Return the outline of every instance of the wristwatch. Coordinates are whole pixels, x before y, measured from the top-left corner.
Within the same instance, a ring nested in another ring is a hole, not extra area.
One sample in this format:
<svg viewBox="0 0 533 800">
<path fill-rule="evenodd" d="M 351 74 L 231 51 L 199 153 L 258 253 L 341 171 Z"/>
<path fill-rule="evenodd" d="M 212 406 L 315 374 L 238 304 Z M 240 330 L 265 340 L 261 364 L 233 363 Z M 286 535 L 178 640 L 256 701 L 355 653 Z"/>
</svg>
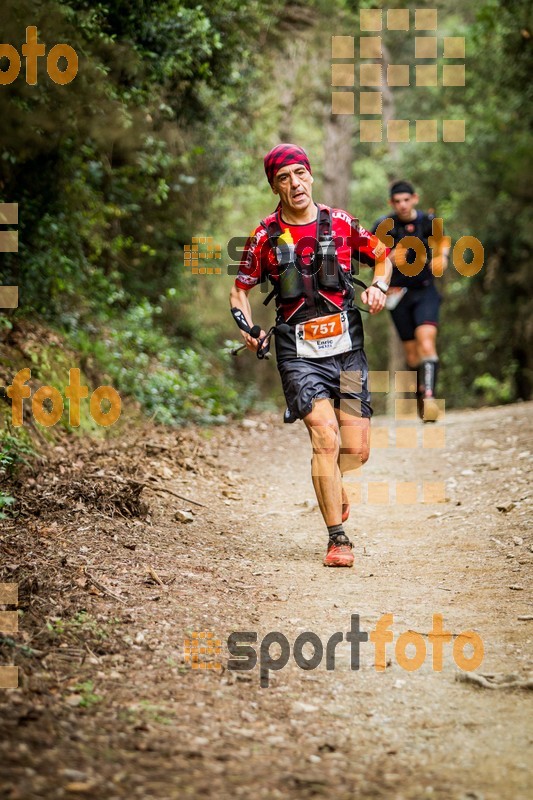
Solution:
<svg viewBox="0 0 533 800">
<path fill-rule="evenodd" d="M 372 282 L 372 286 L 376 287 L 386 294 L 389 288 L 389 286 L 386 282 L 381 280 L 378 280 L 373 283 Z"/>
</svg>

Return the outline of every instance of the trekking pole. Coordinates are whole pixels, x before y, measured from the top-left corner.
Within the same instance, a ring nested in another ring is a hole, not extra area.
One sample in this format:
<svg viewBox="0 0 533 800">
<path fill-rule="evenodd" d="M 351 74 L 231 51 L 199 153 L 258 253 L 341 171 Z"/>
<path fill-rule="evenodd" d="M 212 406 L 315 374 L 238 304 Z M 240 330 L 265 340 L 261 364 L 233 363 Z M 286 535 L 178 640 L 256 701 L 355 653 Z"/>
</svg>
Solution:
<svg viewBox="0 0 533 800">
<path fill-rule="evenodd" d="M 275 327 L 273 326 L 265 335 L 263 338 L 258 340 L 258 347 L 256 353 L 257 358 L 261 360 L 266 358 L 267 359 L 271 358 L 270 347 L 270 341 L 271 337 L 275 332 Z"/>
</svg>

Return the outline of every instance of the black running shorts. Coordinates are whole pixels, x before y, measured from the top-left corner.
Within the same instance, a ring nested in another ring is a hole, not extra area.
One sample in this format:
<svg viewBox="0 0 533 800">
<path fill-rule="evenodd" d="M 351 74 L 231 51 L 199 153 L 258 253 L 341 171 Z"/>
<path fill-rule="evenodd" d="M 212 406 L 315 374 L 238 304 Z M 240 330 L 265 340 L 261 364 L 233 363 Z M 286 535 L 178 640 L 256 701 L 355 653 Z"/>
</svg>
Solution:
<svg viewBox="0 0 533 800">
<path fill-rule="evenodd" d="M 370 403 L 370 394 L 368 390 L 368 365 L 363 348 L 342 354 L 318 359 L 295 358 L 286 360 L 278 364 L 280 375 L 290 417 L 287 421 L 294 421 L 302 418 L 312 411 L 314 400 L 325 398 L 334 399 L 334 406 L 357 417 L 370 418 L 373 412 Z"/>
<path fill-rule="evenodd" d="M 433 283 L 419 288 L 409 288 L 397 306 L 390 313 L 401 340 L 408 341 L 415 339 L 415 329 L 420 326 L 426 324 L 438 326 L 441 297 Z"/>
</svg>

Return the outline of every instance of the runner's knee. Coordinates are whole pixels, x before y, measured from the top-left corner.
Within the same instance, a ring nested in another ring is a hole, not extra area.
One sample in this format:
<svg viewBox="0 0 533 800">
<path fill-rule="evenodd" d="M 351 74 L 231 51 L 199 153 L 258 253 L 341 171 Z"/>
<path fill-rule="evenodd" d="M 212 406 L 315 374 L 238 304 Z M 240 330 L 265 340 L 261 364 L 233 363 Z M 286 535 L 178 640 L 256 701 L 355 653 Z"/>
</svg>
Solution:
<svg viewBox="0 0 533 800">
<path fill-rule="evenodd" d="M 419 326 L 416 332 L 416 340 L 418 355 L 420 359 L 436 356 L 436 341 L 437 329 L 429 325 Z"/>
<path fill-rule="evenodd" d="M 342 443 L 340 453 L 340 459 L 342 463 L 341 471 L 344 472 L 358 469 L 368 460 L 370 447 L 369 439 L 370 435 L 370 426 L 362 419 L 358 424 L 352 421 L 348 423 L 341 421 L 341 437 Z"/>
<path fill-rule="evenodd" d="M 414 369 L 418 366 L 419 358 L 417 348 L 417 342 L 413 340 L 404 342 L 404 351 L 406 363 L 408 367 Z"/>
<path fill-rule="evenodd" d="M 340 453 L 344 463 L 348 464 L 348 463 L 352 464 L 351 469 L 354 469 L 366 463 L 369 458 L 369 447 L 368 442 L 364 442 L 358 447 L 342 447 Z"/>
<path fill-rule="evenodd" d="M 310 423 L 308 427 L 311 439 L 314 454 L 329 455 L 338 458 L 340 443 L 339 429 L 336 420 L 327 420 L 319 419 Z"/>
<path fill-rule="evenodd" d="M 419 350 L 420 358 L 427 358 L 434 357 L 436 354 L 435 342 L 430 338 L 421 340 L 419 346 Z"/>
</svg>

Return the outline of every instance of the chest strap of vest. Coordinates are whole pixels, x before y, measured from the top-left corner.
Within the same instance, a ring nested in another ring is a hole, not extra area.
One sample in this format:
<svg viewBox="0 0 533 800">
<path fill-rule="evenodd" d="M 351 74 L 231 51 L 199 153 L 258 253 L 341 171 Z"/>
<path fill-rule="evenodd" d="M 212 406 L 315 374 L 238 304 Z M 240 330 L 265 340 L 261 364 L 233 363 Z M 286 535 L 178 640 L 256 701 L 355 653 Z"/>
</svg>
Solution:
<svg viewBox="0 0 533 800">
<path fill-rule="evenodd" d="M 326 235 L 331 235 L 332 226 L 331 221 L 331 215 L 329 207 L 322 207 L 318 207 L 317 223 L 315 239 L 315 247 L 314 254 L 310 257 L 313 262 L 318 252 L 318 243 L 321 236 Z M 266 220 L 261 220 L 261 225 L 266 231 L 271 249 L 275 254 L 279 236 L 283 233 L 279 220 L 279 212 L 276 210 L 274 219 L 267 223 Z M 269 293 L 263 302 L 263 305 L 267 306 L 278 292 L 278 288 L 275 284 L 273 288 Z"/>
</svg>

